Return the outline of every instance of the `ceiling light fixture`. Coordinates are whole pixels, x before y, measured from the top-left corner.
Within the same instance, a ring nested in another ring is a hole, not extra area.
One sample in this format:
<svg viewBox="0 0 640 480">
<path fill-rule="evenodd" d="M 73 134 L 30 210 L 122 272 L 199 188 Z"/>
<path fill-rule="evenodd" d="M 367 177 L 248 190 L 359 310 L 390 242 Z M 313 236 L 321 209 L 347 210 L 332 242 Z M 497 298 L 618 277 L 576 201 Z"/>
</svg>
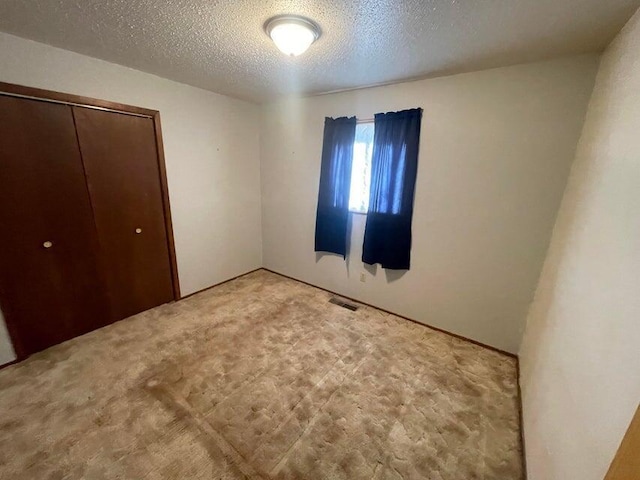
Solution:
<svg viewBox="0 0 640 480">
<path fill-rule="evenodd" d="M 266 32 L 280 50 L 287 55 L 292 56 L 297 56 L 305 52 L 310 46 L 315 41 L 320 37 L 321 33 L 319 26 L 314 22 L 309 19 L 300 16 L 288 15 L 281 15 L 270 19 L 266 22 L 264 28 Z"/>
</svg>

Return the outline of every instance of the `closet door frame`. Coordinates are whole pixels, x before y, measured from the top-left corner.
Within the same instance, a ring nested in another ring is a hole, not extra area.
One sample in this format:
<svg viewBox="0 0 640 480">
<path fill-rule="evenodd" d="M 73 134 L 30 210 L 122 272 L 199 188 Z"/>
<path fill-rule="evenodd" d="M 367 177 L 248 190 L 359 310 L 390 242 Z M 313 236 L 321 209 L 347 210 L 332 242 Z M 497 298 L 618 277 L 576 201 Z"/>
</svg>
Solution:
<svg viewBox="0 0 640 480">
<path fill-rule="evenodd" d="M 150 118 L 154 125 L 158 165 L 160 174 L 160 183 L 162 195 L 162 201 L 169 253 L 174 301 L 181 299 L 177 265 L 168 188 L 160 118 L 159 111 L 103 100 L 82 96 L 57 92 L 2 82 L 0 82 L 0 95 L 4 95 L 82 107 Z M 9 315 L 7 315 L 6 322 L 10 333 L 13 326 Z"/>
</svg>

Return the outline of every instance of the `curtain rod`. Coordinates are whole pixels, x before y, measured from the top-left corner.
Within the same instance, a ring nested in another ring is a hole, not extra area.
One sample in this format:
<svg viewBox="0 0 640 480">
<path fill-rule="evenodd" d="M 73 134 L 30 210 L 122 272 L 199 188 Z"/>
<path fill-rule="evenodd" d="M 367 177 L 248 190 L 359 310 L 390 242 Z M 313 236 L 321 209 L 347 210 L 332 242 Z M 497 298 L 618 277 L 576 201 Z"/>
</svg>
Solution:
<svg viewBox="0 0 640 480">
<path fill-rule="evenodd" d="M 372 123 L 374 123 L 374 118 L 357 118 L 356 121 L 357 124 Z"/>
</svg>

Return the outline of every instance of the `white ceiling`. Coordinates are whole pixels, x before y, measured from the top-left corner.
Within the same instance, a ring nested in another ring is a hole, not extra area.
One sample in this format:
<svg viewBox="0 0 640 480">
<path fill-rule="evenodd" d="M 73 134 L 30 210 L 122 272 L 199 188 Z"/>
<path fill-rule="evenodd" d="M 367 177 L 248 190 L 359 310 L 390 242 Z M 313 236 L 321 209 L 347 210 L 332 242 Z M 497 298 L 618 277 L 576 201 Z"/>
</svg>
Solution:
<svg viewBox="0 0 640 480">
<path fill-rule="evenodd" d="M 291 93 L 318 93 L 392 82 L 406 79 L 462 72 L 600 50 L 605 47 L 640 5 L 640 0 L 341 0 L 278 0 L 0 0 L 0 30 L 217 92 L 257 102 L 267 101 Z M 271 16 L 286 13 L 302 14 L 316 21 L 324 31 L 322 37 L 301 57 L 289 58 L 280 53 L 263 31 L 263 24 Z"/>
</svg>

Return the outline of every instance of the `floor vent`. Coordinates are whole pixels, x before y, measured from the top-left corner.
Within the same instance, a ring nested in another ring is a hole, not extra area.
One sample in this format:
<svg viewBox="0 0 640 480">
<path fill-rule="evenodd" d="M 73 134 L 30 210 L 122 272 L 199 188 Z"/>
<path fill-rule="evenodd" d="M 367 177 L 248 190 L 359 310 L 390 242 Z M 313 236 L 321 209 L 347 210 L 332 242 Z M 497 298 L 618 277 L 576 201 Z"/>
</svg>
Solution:
<svg viewBox="0 0 640 480">
<path fill-rule="evenodd" d="M 332 297 L 329 301 L 331 303 L 347 309 L 353 311 L 359 310 L 357 306 L 349 303 L 347 303 L 340 299 L 336 297 Z"/>
</svg>

